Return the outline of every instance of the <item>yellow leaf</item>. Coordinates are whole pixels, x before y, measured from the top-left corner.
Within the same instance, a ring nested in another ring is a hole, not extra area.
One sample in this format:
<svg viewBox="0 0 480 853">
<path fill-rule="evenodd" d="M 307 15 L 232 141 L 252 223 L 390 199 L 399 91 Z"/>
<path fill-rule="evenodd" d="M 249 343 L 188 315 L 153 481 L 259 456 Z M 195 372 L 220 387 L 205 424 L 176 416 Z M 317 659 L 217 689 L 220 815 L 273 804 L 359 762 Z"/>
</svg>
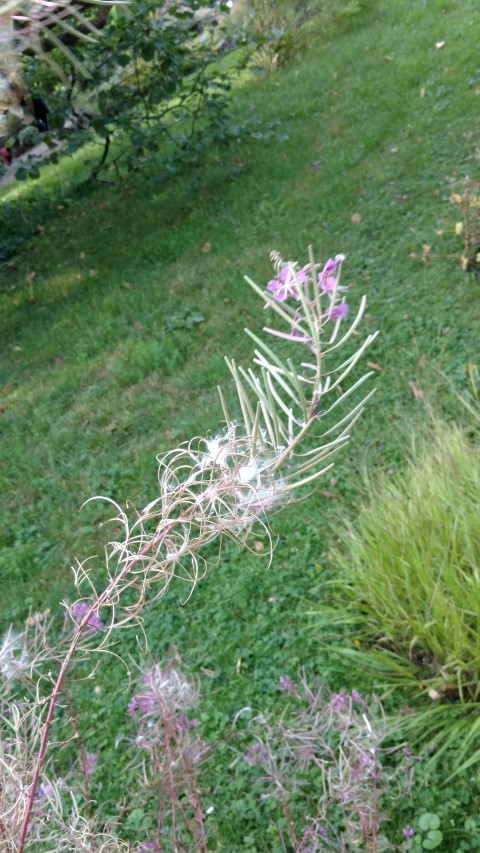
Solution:
<svg viewBox="0 0 480 853">
<path fill-rule="evenodd" d="M 468 257 L 466 255 L 462 254 L 461 259 L 461 266 L 463 271 L 465 271 L 468 269 L 469 261 Z"/>
<path fill-rule="evenodd" d="M 458 235 L 462 234 L 463 228 L 463 222 L 457 222 L 455 225 L 455 234 Z"/>
<path fill-rule="evenodd" d="M 421 400 L 423 397 L 423 392 L 420 388 L 417 383 L 412 380 L 408 382 L 408 383 L 413 395 L 416 400 Z"/>
</svg>

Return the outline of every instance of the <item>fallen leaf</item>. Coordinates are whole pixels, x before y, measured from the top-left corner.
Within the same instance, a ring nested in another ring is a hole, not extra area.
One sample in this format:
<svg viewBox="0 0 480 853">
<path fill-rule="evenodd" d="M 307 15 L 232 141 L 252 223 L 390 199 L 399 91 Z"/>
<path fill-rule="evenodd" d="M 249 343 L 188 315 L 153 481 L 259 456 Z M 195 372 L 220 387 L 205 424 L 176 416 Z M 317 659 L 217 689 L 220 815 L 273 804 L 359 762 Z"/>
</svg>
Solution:
<svg viewBox="0 0 480 853">
<path fill-rule="evenodd" d="M 262 551 L 264 548 L 264 544 L 262 541 L 256 540 L 253 543 L 254 549 L 257 551 Z"/>
<path fill-rule="evenodd" d="M 207 677 L 211 678 L 215 677 L 215 672 L 212 670 L 208 668 L 201 666 L 200 668 L 201 672 L 207 676 Z"/>
<path fill-rule="evenodd" d="M 356 213 L 351 216 L 351 222 L 353 223 L 357 223 L 361 222 L 362 217 L 361 216 L 359 213 Z"/>
<path fill-rule="evenodd" d="M 472 363 L 470 363 L 466 365 L 466 371 L 470 378 L 472 382 L 476 383 L 478 381 L 479 375 L 479 371 L 477 365 Z"/>
<path fill-rule="evenodd" d="M 368 367 L 378 372 L 383 372 L 383 368 L 381 367 L 376 363 L 372 361 L 367 361 L 367 367 Z"/>
<path fill-rule="evenodd" d="M 329 498 L 337 498 L 338 496 L 337 494 L 333 492 L 326 489 L 320 489 L 319 491 L 322 496 Z"/>
<path fill-rule="evenodd" d="M 7 406 L 4 404 L 0 404 L 0 413 L 2 413 L 6 410 Z"/>
<path fill-rule="evenodd" d="M 425 96 L 426 91 L 425 87 L 422 87 L 419 92 L 420 98 L 424 98 Z"/>
<path fill-rule="evenodd" d="M 388 54 L 384 56 L 384 61 L 389 62 L 395 61 L 393 55 Z"/>
<path fill-rule="evenodd" d="M 240 674 L 242 667 L 243 662 L 241 657 L 238 657 L 237 661 L 236 662 L 236 667 L 235 667 L 237 676 L 239 674 Z"/>
<path fill-rule="evenodd" d="M 460 221 L 455 224 L 455 234 L 457 235 L 461 235 L 463 230 L 463 222 Z"/>
<path fill-rule="evenodd" d="M 424 366 L 426 361 L 426 357 L 425 355 L 421 355 L 417 363 L 417 370 L 420 371 L 422 370 Z"/>
<path fill-rule="evenodd" d="M 435 45 L 436 49 L 440 49 L 444 47 L 445 45 L 445 41 L 439 41 L 435 43 Z"/>
<path fill-rule="evenodd" d="M 207 253 L 211 250 L 212 246 L 213 245 L 209 242 L 206 242 L 202 245 L 201 250 L 203 253 Z"/>
<path fill-rule="evenodd" d="M 393 154 L 397 153 L 399 149 L 397 148 L 399 147 L 394 147 L 390 148 L 390 153 Z"/>
<path fill-rule="evenodd" d="M 475 95 L 480 95 L 480 86 L 476 86 L 474 90 Z"/>
<path fill-rule="evenodd" d="M 32 271 L 28 273 L 25 278 L 25 281 L 29 282 L 33 281 L 36 275 L 36 271 Z"/>
<path fill-rule="evenodd" d="M 416 382 L 412 380 L 408 382 L 408 383 L 413 395 L 416 400 L 420 400 L 423 399 L 423 392 L 419 387 Z"/>
<path fill-rule="evenodd" d="M 423 244 L 422 247 L 422 261 L 426 264 L 430 263 L 431 253 L 431 246 L 427 244 Z"/>
<path fill-rule="evenodd" d="M 117 429 L 117 425 L 115 421 L 112 420 L 109 424 L 105 427 L 106 431 L 111 432 L 115 431 Z"/>
</svg>

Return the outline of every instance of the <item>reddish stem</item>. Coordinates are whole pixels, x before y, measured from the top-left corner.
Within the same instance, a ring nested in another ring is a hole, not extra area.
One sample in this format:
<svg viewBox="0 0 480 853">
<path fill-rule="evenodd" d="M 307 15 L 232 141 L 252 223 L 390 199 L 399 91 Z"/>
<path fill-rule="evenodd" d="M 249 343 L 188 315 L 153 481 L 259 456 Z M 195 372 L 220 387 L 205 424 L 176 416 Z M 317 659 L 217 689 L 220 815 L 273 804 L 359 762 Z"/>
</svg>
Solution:
<svg viewBox="0 0 480 853">
<path fill-rule="evenodd" d="M 41 766 L 48 744 L 48 737 L 56 704 L 64 681 L 65 675 L 80 639 L 91 618 L 99 609 L 120 580 L 128 573 L 138 560 L 144 556 L 155 546 L 161 543 L 173 525 L 169 525 L 168 530 L 154 538 L 143 547 L 138 553 L 122 570 L 117 576 L 113 578 L 105 589 L 92 605 L 77 627 L 70 646 L 62 663 L 51 696 L 41 738 L 40 745 L 35 761 L 29 795 L 22 823 L 17 853 L 23 853 L 30 819 L 33 807 Z"/>
<path fill-rule="evenodd" d="M 88 780 L 88 776 L 85 759 L 85 754 L 81 739 L 79 727 L 78 714 L 74 707 L 69 694 L 64 686 L 64 693 L 68 704 L 71 717 L 71 721 L 73 726 L 76 739 L 76 743 L 78 747 L 79 761 L 82 773 L 82 777 L 83 791 L 85 799 L 87 817 L 91 819 L 91 808 L 89 799 Z"/>
<path fill-rule="evenodd" d="M 4 823 L 0 821 L 0 831 L 1 835 L 4 840 L 5 848 L 6 853 L 10 853 L 11 849 L 11 847 L 8 841 L 7 840 L 5 829 L 3 824 Z"/>
</svg>

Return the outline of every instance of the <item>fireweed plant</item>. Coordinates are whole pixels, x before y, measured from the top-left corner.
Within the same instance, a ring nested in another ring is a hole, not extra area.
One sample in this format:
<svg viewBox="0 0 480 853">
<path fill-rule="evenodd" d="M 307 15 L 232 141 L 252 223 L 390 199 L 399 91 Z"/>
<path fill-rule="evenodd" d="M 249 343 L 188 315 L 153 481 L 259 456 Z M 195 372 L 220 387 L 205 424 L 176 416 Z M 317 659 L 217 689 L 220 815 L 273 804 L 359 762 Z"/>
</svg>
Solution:
<svg viewBox="0 0 480 853">
<path fill-rule="evenodd" d="M 297 684 L 287 676 L 281 676 L 279 686 L 287 699 L 280 721 L 272 722 L 262 714 L 252 719 L 246 728 L 256 737 L 240 758 L 257 771 L 256 784 L 263 792 L 262 799 L 275 799 L 280 803 L 285 820 L 285 828 L 278 827 L 283 850 L 291 849 L 298 853 L 319 853 L 323 851 L 338 851 L 344 853 L 356 849 L 377 853 L 382 850 L 407 849 L 405 833 L 397 845 L 388 840 L 382 830 L 382 824 L 387 821 L 393 803 L 404 798 L 410 790 L 416 759 L 408 749 L 401 746 L 386 747 L 386 739 L 389 733 L 383 708 L 377 697 L 364 697 L 356 689 L 331 694 L 322 686 L 309 685 L 304 675 Z M 394 752 L 400 753 L 400 759 L 390 760 Z"/>
<path fill-rule="evenodd" d="M 263 290 L 247 277 L 247 281 L 283 327 L 264 326 L 270 342 L 247 330 L 255 345 L 253 367 L 245 368 L 226 358 L 236 389 L 241 415 L 239 421 L 230 416 L 223 394 L 219 391 L 226 425 L 215 437 L 194 439 L 158 457 L 159 494 L 141 511 L 134 510 L 131 517 L 113 500 L 101 497 L 114 507 L 113 524 L 123 535 L 107 544 L 101 577 L 95 558 L 76 563 L 73 569 L 78 598 L 73 604 L 64 602 L 65 624 L 61 638 L 49 646 L 48 622 L 33 618 L 35 629 L 6 637 L 0 671 L 3 677 L 1 756 L 3 782 L 0 794 L 0 836 L 5 851 L 19 853 L 36 841 L 53 850 L 112 850 L 129 849 L 112 832 L 97 831 L 88 813 L 81 817 L 73 791 L 71 813 L 64 818 L 62 799 L 50 756 L 61 741 L 60 725 L 65 728 L 64 741 L 78 736 L 78 731 L 70 734 L 66 674 L 73 663 L 84 662 L 110 651 L 113 632 L 130 624 L 142 625 L 142 608 L 165 594 L 173 577 L 186 585 L 187 598 L 209 565 L 201 549 L 216 539 L 219 550 L 225 536 L 246 547 L 253 525 L 260 524 L 272 547 L 267 518 L 332 467 L 331 457 L 348 443 L 352 428 L 373 390 L 352 405 L 343 405 L 371 374 L 349 378 L 375 335 L 369 335 L 355 350 L 347 352 L 365 309 L 364 296 L 352 322 L 347 320 L 349 309 L 340 280 L 343 255 L 318 266 L 311 253 L 303 268 L 273 253 L 274 276 Z M 80 750 L 80 771 L 86 783 L 94 767 L 94 757 Z M 202 850 L 206 849 L 193 792 L 189 799 Z M 131 714 L 148 714 L 146 696 L 137 694 Z M 150 671 L 150 689 L 160 690 L 160 674 Z M 55 720 L 55 743 L 50 728 Z M 170 712 L 170 730 L 176 729 Z"/>
</svg>

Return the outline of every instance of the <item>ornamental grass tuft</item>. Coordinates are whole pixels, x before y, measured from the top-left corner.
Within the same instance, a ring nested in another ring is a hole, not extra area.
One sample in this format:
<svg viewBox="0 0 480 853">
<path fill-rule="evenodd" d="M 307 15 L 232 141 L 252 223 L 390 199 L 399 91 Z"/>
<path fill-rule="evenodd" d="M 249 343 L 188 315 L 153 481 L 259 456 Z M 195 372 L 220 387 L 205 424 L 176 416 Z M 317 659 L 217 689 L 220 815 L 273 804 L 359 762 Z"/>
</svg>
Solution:
<svg viewBox="0 0 480 853">
<path fill-rule="evenodd" d="M 431 699 L 458 698 L 463 702 L 478 700 L 480 693 L 480 647 L 478 641 L 480 618 L 480 515 L 478 511 L 478 497 L 480 493 L 480 455 L 478 446 L 470 442 L 460 427 L 439 425 L 435 430 L 433 442 L 416 448 L 407 470 L 402 477 L 393 482 L 384 479 L 378 486 L 371 485 L 372 497 L 361 512 L 356 524 L 349 527 L 340 559 L 342 592 L 348 597 L 362 627 L 364 636 L 384 652 L 384 667 L 389 667 L 387 653 L 395 661 L 395 671 L 402 656 L 408 663 L 408 669 L 428 691 Z"/>
</svg>

